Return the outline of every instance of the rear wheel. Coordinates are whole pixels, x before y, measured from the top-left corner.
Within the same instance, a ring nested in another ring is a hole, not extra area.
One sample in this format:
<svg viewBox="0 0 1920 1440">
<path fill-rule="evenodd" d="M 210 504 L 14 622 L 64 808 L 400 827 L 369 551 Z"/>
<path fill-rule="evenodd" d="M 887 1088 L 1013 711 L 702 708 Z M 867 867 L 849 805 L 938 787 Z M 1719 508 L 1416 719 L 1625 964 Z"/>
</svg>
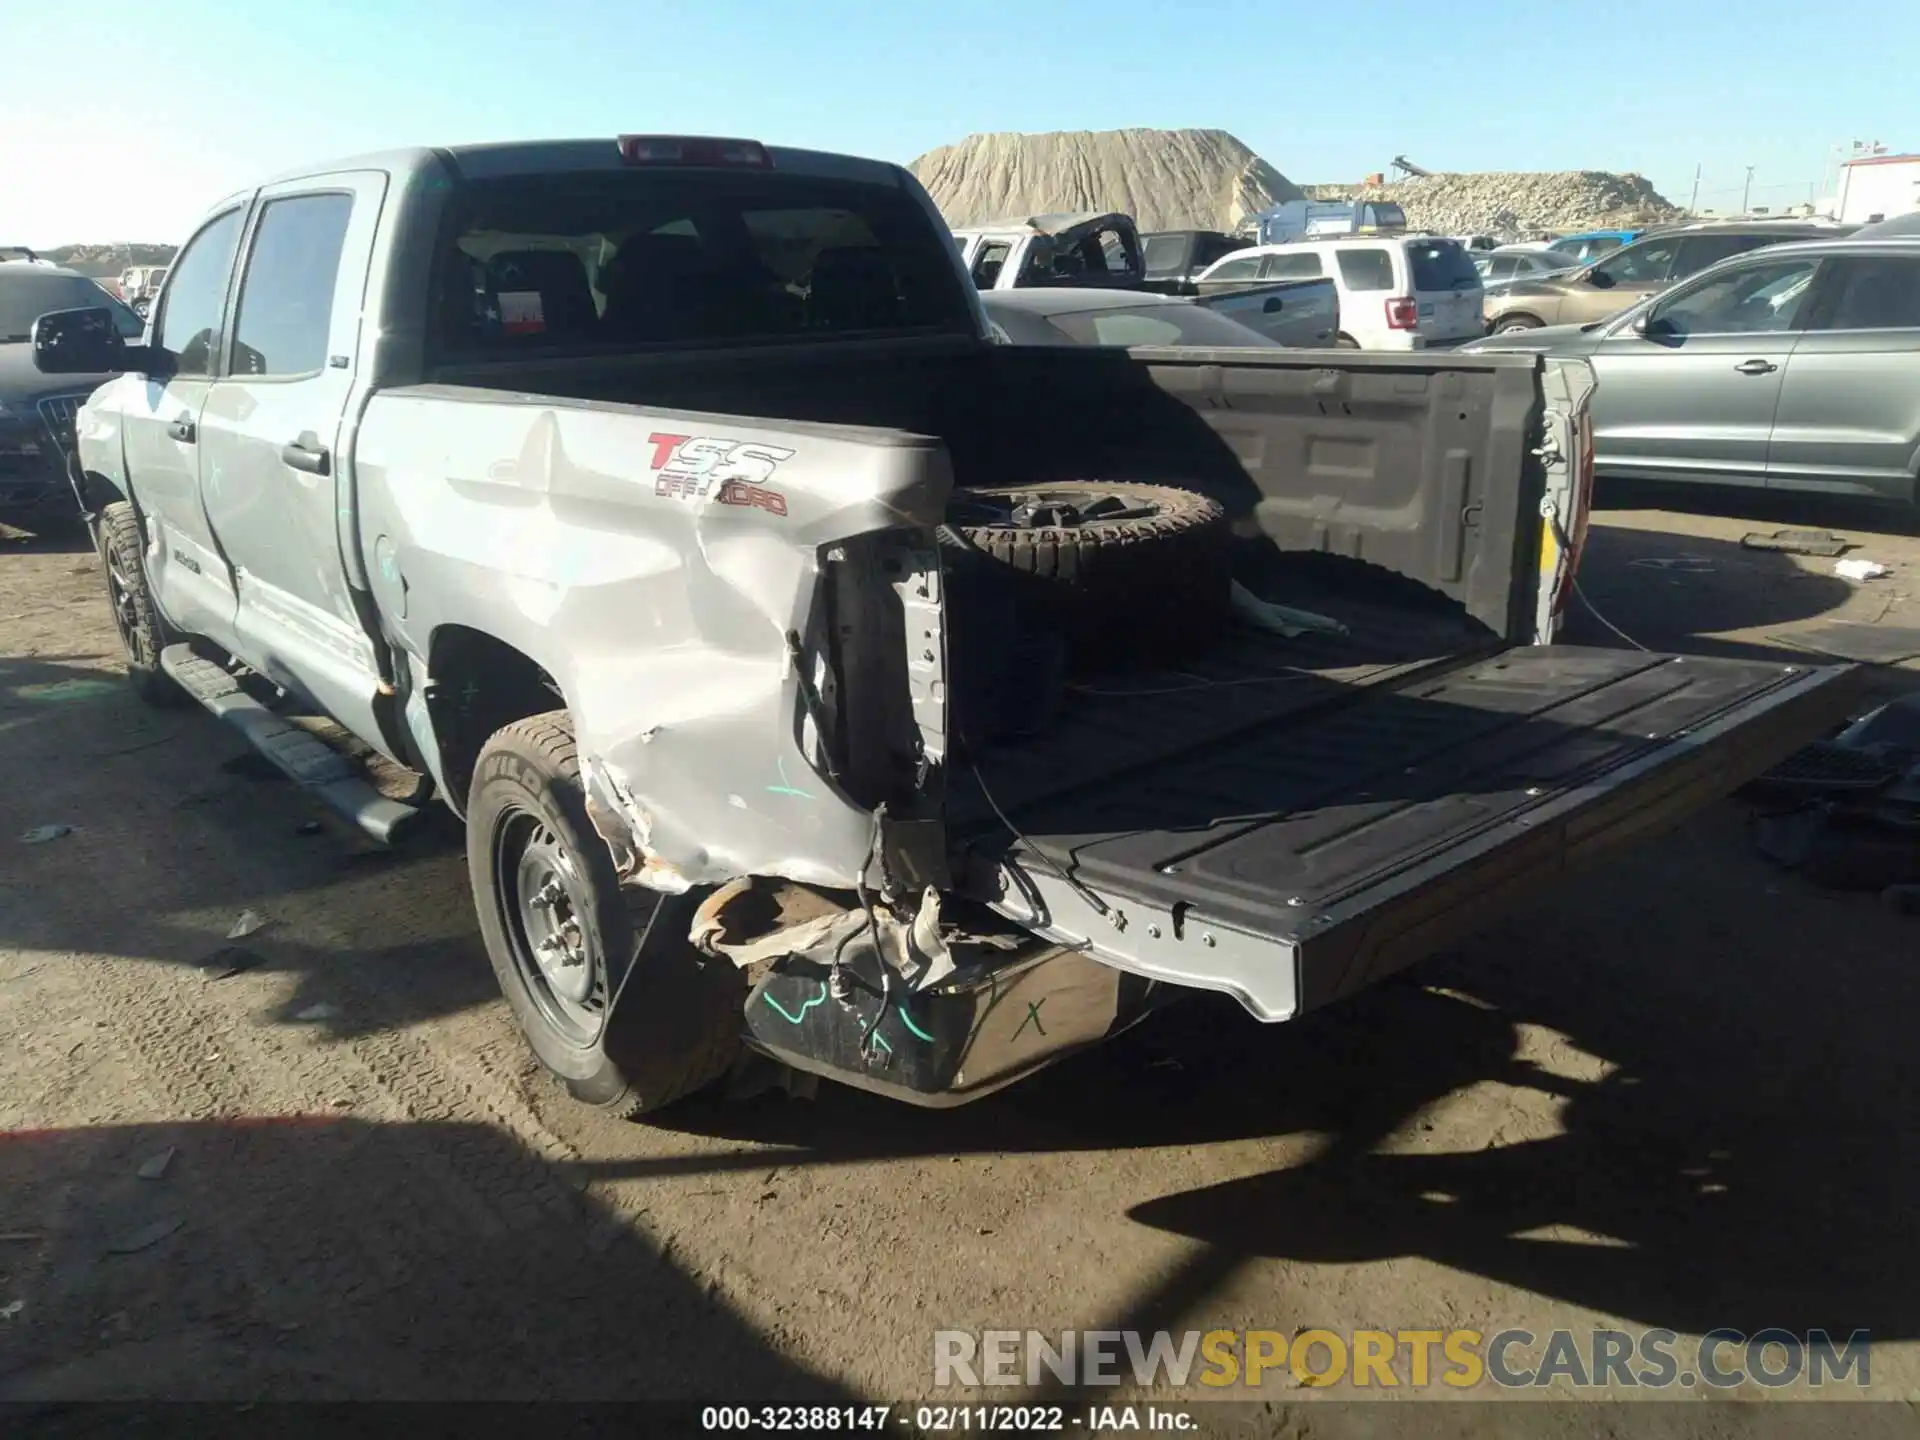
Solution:
<svg viewBox="0 0 1920 1440">
<path fill-rule="evenodd" d="M 155 705 L 179 704 L 186 694 L 160 667 L 159 655 L 172 638 L 153 601 L 144 564 L 144 541 L 138 517 L 130 503 L 120 501 L 104 506 L 98 514 L 98 535 L 113 620 L 125 654 L 129 683 L 142 700 Z"/>
<path fill-rule="evenodd" d="M 1336 340 L 1336 348 L 1346 350 L 1357 350 L 1361 347 L 1355 338 L 1345 333 L 1340 333 Z"/>
<path fill-rule="evenodd" d="M 1542 328 L 1542 321 L 1530 315 L 1519 314 L 1506 316 L 1495 322 L 1491 333 L 1496 334 L 1512 333 Z"/>
<path fill-rule="evenodd" d="M 534 1054 L 578 1099 L 628 1117 L 660 1109 L 724 1075 L 739 1048 L 745 987 L 739 971 L 726 961 L 703 961 L 685 935 L 649 931 L 660 896 L 619 886 L 610 854 L 586 814 L 577 750 L 568 714 L 557 710 L 516 722 L 495 733 L 481 751 L 468 796 L 467 845 L 469 872 L 482 936 L 503 993 Z M 624 984 L 636 989 L 616 1016 L 615 1004 Z"/>
</svg>

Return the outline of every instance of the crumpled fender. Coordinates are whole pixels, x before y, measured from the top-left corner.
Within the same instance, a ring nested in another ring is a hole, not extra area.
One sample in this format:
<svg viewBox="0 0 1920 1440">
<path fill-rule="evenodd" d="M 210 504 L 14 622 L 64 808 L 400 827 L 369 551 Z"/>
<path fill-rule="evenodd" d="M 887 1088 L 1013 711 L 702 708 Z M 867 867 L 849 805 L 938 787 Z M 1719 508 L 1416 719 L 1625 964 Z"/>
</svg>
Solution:
<svg viewBox="0 0 1920 1440">
<path fill-rule="evenodd" d="M 752 873 L 847 888 L 861 876 L 875 821 L 826 777 L 800 678 L 805 664 L 816 684 L 825 678 L 818 580 L 834 542 L 885 529 L 937 525 L 952 485 L 949 459 L 938 441 L 891 431 L 761 421 L 446 387 L 416 387 L 375 395 L 359 433 L 364 538 L 377 599 L 407 648 L 429 655 L 434 627 L 452 623 L 489 633 L 535 660 L 557 684 L 571 714 L 594 820 L 630 881 L 671 893 Z"/>
</svg>

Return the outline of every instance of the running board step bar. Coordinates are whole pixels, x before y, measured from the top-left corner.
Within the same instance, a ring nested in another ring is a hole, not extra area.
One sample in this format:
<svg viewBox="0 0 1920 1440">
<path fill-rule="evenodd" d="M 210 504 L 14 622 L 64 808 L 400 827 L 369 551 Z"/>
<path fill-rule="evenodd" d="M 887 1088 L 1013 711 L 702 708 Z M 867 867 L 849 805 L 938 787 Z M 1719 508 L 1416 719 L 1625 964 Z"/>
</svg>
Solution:
<svg viewBox="0 0 1920 1440">
<path fill-rule="evenodd" d="M 316 737 L 279 716 L 248 693 L 222 665 L 196 654 L 189 645 L 179 642 L 161 651 L 160 667 L 208 711 L 237 730 L 267 759 L 305 790 L 381 844 L 391 844 L 419 813 L 416 808 L 383 796 L 351 761 Z"/>
</svg>

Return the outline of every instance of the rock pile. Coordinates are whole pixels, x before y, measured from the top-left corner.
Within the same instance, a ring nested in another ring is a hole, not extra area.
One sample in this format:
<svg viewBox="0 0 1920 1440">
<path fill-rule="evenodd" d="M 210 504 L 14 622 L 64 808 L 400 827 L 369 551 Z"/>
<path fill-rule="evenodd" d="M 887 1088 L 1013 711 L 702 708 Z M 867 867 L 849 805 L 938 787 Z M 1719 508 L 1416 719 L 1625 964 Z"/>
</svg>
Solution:
<svg viewBox="0 0 1920 1440">
<path fill-rule="evenodd" d="M 1441 173 L 1380 186 L 1314 185 L 1304 188 L 1309 198 L 1334 200 L 1361 197 L 1395 201 L 1404 208 L 1410 227 L 1450 234 L 1488 234 L 1506 240 L 1521 239 L 1536 232 L 1638 227 L 1677 220 L 1684 212 L 1660 195 L 1643 176 L 1598 171 Z"/>
<path fill-rule="evenodd" d="M 1244 214 L 1302 196 L 1299 189 L 1232 135 L 1220 130 L 1125 129 L 1119 131 L 979 134 L 920 156 L 911 166 L 951 226 L 1052 212 L 1117 211 L 1132 215 L 1142 230 L 1193 228 L 1232 230 Z"/>
</svg>

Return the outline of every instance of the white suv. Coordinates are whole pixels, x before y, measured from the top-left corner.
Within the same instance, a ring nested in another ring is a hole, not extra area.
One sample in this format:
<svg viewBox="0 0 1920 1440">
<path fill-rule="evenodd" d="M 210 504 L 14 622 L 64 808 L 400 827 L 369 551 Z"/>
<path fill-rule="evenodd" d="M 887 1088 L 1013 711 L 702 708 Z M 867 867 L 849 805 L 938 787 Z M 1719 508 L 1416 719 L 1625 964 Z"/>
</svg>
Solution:
<svg viewBox="0 0 1920 1440">
<path fill-rule="evenodd" d="M 1416 350 L 1447 347 L 1484 335 L 1483 283 L 1466 249 L 1452 239 L 1421 234 L 1312 240 L 1248 248 L 1223 257 L 1195 279 L 1200 283 L 1332 277 L 1339 291 L 1342 347 L 1375 350 Z"/>
</svg>

